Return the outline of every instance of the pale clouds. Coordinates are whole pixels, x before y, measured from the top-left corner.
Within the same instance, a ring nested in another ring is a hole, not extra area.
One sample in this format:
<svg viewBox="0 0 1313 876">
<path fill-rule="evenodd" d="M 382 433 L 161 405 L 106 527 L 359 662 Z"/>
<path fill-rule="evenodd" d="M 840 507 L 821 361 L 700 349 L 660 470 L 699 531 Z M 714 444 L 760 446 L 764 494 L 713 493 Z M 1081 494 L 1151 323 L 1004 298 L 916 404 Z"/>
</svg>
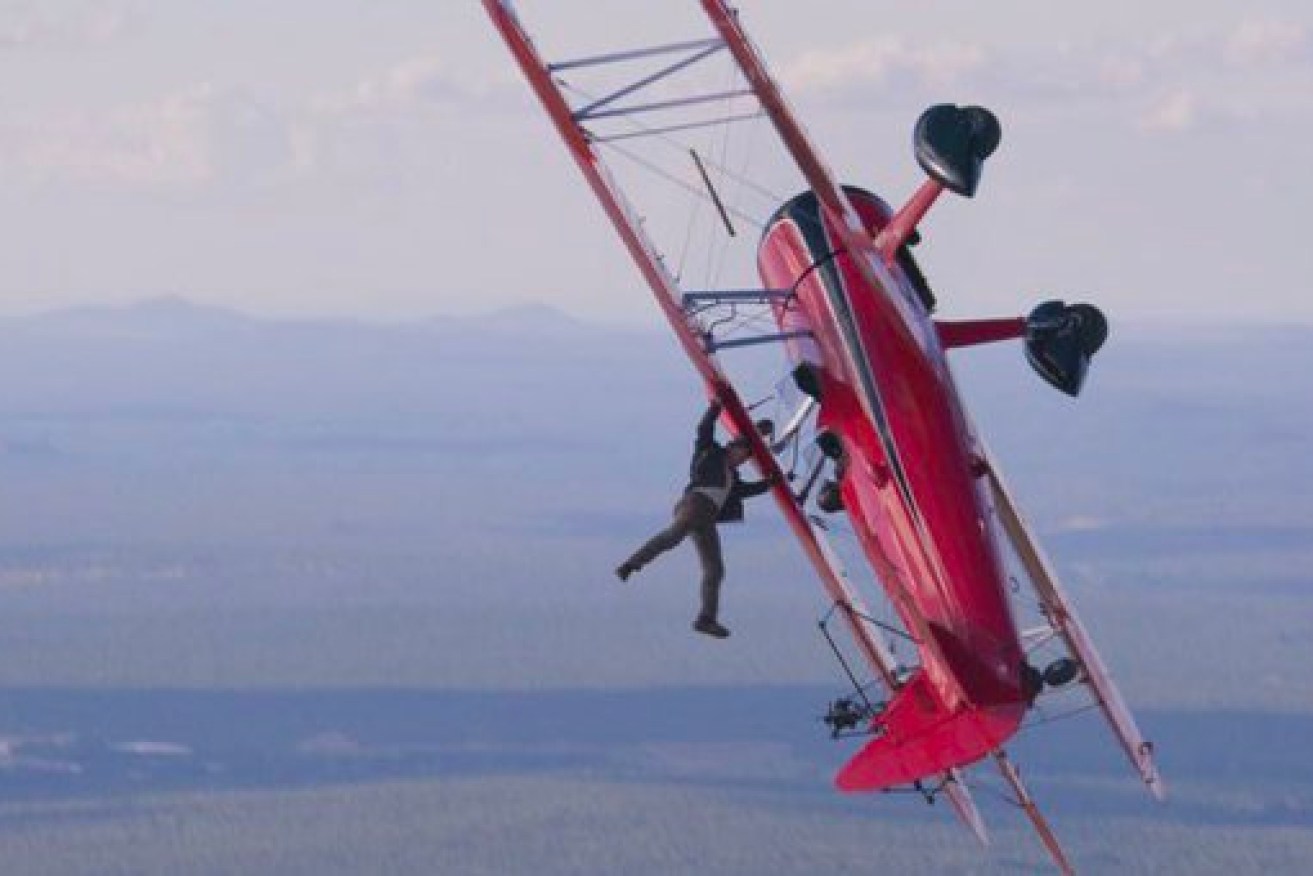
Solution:
<svg viewBox="0 0 1313 876">
<path fill-rule="evenodd" d="M 36 184 L 71 184 L 154 189 L 190 189 L 270 185 L 325 174 L 390 173 L 409 131 L 431 146 L 432 125 L 454 125 L 504 101 L 507 88 L 491 82 L 463 81 L 449 74 L 439 58 L 418 56 L 400 62 L 339 92 L 327 91 L 280 103 L 263 96 L 254 86 L 219 88 L 203 82 L 147 101 L 87 110 L 25 111 L 0 120 L 0 177 Z"/>
<path fill-rule="evenodd" d="M 1141 125 L 1146 131 L 1169 133 L 1181 133 L 1194 127 L 1199 122 L 1199 98 L 1194 92 L 1183 88 L 1171 92 L 1154 101 L 1141 117 Z"/>
<path fill-rule="evenodd" d="M 318 96 L 311 101 L 312 111 L 327 115 L 356 112 L 369 113 L 392 113 L 449 107 L 461 107 L 474 98 L 472 84 L 459 81 L 447 71 L 441 59 L 433 56 L 424 56 L 404 60 L 379 74 L 365 78 L 345 92 Z"/>
<path fill-rule="evenodd" d="M 822 91 L 848 88 L 854 83 L 878 89 L 911 85 L 918 88 L 942 87 L 955 84 L 977 73 L 989 62 L 989 52 L 983 46 L 959 42 L 945 42 L 925 44 L 902 36 L 885 36 L 864 40 L 838 49 L 807 52 L 784 66 L 782 76 L 792 89 L 803 91 Z"/>
<path fill-rule="evenodd" d="M 41 184 L 70 184 L 141 188 L 196 188 L 218 182 L 245 183 L 272 178 L 291 166 L 291 142 L 288 124 L 280 113 L 243 91 L 220 91 L 204 84 L 150 101 L 97 112 L 62 111 L 11 117 L 0 128 L 0 172 L 25 182 Z"/>
<path fill-rule="evenodd" d="M 433 54 L 406 58 L 361 79 L 346 89 L 309 96 L 295 112 L 292 127 L 297 173 L 304 177 L 391 180 L 425 172 L 444 162 L 440 153 L 435 154 L 434 144 L 461 131 L 489 124 L 492 114 L 504 114 L 509 108 L 519 113 L 527 104 L 519 81 L 465 72 L 455 72 L 443 58 Z"/>
<path fill-rule="evenodd" d="M 1142 85 L 1148 76 L 1148 67 L 1144 59 L 1123 53 L 1110 55 L 1098 61 L 1095 75 L 1099 83 L 1115 92 L 1127 91 Z"/>
<path fill-rule="evenodd" d="M 1308 27 L 1298 23 L 1273 19 L 1257 19 L 1242 22 L 1226 39 L 1223 51 L 1226 60 L 1235 65 L 1246 66 L 1275 65 L 1310 61 L 1313 50 Z"/>
<path fill-rule="evenodd" d="M 1190 29 L 1153 35 L 1133 50 L 1152 68 L 1168 75 L 1235 73 L 1260 74 L 1307 67 L 1313 60 L 1313 40 L 1307 25 L 1291 20 L 1271 17 L 1241 19 L 1228 28 L 1209 31 Z"/>
<path fill-rule="evenodd" d="M 1307 26 L 1286 19 L 1244 19 L 1228 29 L 1163 33 L 1117 44 L 1093 42 L 1000 45 L 944 42 L 920 43 L 899 35 L 860 40 L 827 51 L 808 52 L 780 66 L 781 77 L 790 91 L 814 96 L 836 106 L 869 107 L 877 98 L 883 102 L 940 100 L 954 91 L 1013 101 L 1014 108 L 1064 111 L 1078 108 L 1110 116 L 1114 122 L 1149 132 L 1181 132 L 1208 120 L 1219 123 L 1271 114 L 1313 114 L 1313 36 Z"/>
<path fill-rule="evenodd" d="M 49 4 L 27 3 L 7 3 L 0 6 L 0 50 L 55 48 L 74 48 L 83 46 L 100 45 L 113 41 L 125 32 L 134 14 L 127 6 L 102 2 L 87 2 L 64 8 L 51 8 Z"/>
<path fill-rule="evenodd" d="M 1149 72 L 1143 80 L 1142 107 L 1138 120 L 1141 130 L 1160 133 L 1181 133 L 1207 125 L 1250 125 L 1266 119 L 1313 118 L 1313 45 L 1307 25 L 1280 19 L 1251 19 L 1242 21 L 1228 31 L 1160 39 L 1144 54 Z"/>
</svg>

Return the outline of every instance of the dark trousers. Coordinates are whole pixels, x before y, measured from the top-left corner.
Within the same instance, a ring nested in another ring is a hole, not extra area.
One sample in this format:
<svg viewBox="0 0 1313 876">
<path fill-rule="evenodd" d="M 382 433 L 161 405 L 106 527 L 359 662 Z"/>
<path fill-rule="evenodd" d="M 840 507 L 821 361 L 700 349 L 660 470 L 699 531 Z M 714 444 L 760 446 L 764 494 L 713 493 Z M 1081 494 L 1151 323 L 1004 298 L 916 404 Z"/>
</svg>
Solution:
<svg viewBox="0 0 1313 876">
<path fill-rule="evenodd" d="M 632 567 L 641 568 L 659 555 L 676 547 L 687 537 L 691 538 L 696 548 L 702 570 L 701 593 L 701 616 L 713 620 L 718 616 L 719 593 L 724 574 L 721 544 L 716 526 L 717 510 L 710 499 L 698 493 L 687 493 L 674 505 L 671 525 L 654 536 L 627 560 Z"/>
</svg>

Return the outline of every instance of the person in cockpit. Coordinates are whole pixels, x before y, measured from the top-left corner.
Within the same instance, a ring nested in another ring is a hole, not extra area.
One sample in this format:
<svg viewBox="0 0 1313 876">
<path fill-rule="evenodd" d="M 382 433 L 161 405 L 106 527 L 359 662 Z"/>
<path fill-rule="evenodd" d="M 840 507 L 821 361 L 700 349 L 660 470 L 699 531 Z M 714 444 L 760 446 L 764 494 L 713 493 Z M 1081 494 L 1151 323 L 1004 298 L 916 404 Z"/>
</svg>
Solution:
<svg viewBox="0 0 1313 876">
<path fill-rule="evenodd" d="M 724 576 L 722 551 L 717 522 L 742 520 L 743 500 L 767 492 L 771 486 L 768 480 L 749 482 L 740 480 L 737 469 L 752 457 L 751 443 L 742 435 L 723 446 L 715 440 L 715 425 L 723 407 L 713 400 L 698 424 L 688 484 L 673 510 L 671 524 L 650 539 L 614 571 L 623 582 L 658 556 L 676 547 L 688 536 L 694 543 L 702 570 L 700 611 L 691 626 L 695 631 L 723 640 L 731 632 L 718 621 L 720 589 Z"/>
</svg>

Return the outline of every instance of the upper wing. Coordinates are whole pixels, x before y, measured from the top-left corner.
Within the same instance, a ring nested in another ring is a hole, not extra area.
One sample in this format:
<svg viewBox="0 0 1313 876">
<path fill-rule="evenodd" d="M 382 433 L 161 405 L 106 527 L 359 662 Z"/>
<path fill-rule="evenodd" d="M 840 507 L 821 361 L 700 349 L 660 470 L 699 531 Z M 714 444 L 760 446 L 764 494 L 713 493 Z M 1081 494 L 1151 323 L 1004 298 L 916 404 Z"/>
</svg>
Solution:
<svg viewBox="0 0 1313 876">
<path fill-rule="evenodd" d="M 989 479 L 1000 521 L 1041 601 L 1048 621 L 1062 638 L 1082 666 L 1084 675 L 1104 716 L 1132 764 L 1151 793 L 1159 800 L 1165 799 L 1165 786 L 1154 762 L 1152 744 L 1144 738 L 1102 659 L 1064 591 L 1047 557 L 1017 507 L 994 459 L 982 445 L 986 457 Z"/>
</svg>

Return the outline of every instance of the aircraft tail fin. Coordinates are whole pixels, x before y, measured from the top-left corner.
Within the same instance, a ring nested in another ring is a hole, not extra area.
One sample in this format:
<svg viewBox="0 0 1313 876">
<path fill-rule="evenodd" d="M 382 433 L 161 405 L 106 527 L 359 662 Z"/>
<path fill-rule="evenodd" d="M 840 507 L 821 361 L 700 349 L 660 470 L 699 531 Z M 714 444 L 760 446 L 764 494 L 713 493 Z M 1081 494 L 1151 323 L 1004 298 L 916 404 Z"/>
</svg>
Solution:
<svg viewBox="0 0 1313 876">
<path fill-rule="evenodd" d="M 874 791 L 910 783 L 979 761 L 996 749 L 1017 730 L 1024 711 L 1024 704 L 985 709 L 969 708 L 950 711 L 924 672 L 919 672 L 900 690 L 883 714 L 874 721 L 879 734 L 842 768 L 834 780 L 838 788 L 846 792 Z"/>
</svg>

